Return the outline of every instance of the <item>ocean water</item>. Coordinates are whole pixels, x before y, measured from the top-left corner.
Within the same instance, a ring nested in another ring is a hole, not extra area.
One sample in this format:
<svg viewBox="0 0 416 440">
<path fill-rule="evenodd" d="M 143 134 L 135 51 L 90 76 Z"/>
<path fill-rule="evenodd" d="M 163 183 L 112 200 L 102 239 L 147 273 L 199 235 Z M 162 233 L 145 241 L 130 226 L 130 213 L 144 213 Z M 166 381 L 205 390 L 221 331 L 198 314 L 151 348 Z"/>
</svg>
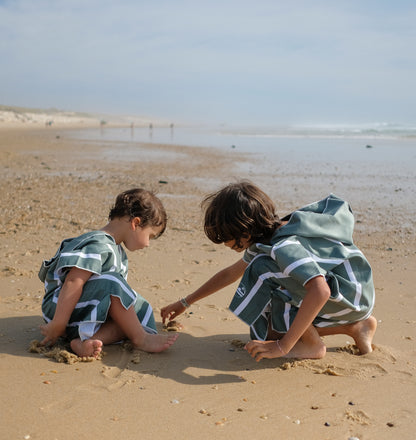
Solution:
<svg viewBox="0 0 416 440">
<path fill-rule="evenodd" d="M 151 131 L 148 127 L 116 128 L 107 127 L 66 132 L 66 135 L 88 142 L 96 143 L 102 150 L 102 158 L 114 161 L 139 161 L 148 159 L 166 161 L 183 156 L 183 160 L 189 160 L 189 155 L 175 149 L 152 149 L 152 144 L 178 145 L 218 149 L 235 158 L 234 165 L 230 166 L 228 181 L 245 177 L 255 182 L 275 199 L 280 201 L 286 213 L 298 206 L 317 200 L 331 192 L 350 201 L 361 220 L 368 218 L 363 224 L 370 232 L 371 228 L 382 228 L 386 218 L 373 219 L 372 210 L 378 208 L 382 213 L 386 207 L 394 210 L 395 221 L 403 227 L 414 223 L 416 212 L 415 194 L 416 186 L 416 127 L 381 124 L 363 126 L 340 126 L 256 127 L 184 127 L 154 126 Z M 193 177 L 197 186 L 202 185 L 208 192 L 218 188 L 218 178 L 214 176 Z"/>
<path fill-rule="evenodd" d="M 277 161 L 297 161 L 309 163 L 363 164 L 380 163 L 410 171 L 416 168 L 416 126 L 391 124 L 368 124 L 364 125 L 329 125 L 270 127 L 229 127 L 225 126 L 207 127 L 162 126 L 117 128 L 105 127 L 94 129 L 88 129 L 72 132 L 70 136 L 87 141 L 100 143 L 114 149 L 114 157 L 134 159 L 137 144 L 155 144 L 178 145 L 211 148 L 253 155 L 262 162 L 273 163 Z"/>
</svg>

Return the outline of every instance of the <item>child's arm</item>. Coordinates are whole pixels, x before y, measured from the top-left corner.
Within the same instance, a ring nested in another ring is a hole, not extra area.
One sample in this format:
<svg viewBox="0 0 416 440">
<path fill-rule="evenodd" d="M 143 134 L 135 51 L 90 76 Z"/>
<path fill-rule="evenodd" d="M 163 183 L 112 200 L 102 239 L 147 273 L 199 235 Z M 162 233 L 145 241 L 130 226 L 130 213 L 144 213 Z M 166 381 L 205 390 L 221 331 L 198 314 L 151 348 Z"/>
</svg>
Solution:
<svg viewBox="0 0 416 440">
<path fill-rule="evenodd" d="M 307 292 L 292 324 L 285 335 L 276 344 L 276 341 L 251 341 L 247 343 L 245 347 L 252 357 L 259 361 L 264 358 L 274 358 L 284 356 L 298 357 L 302 358 L 311 356 L 310 351 L 312 342 L 315 344 L 317 340 L 311 341 L 316 338 L 320 341 L 319 335 L 312 326 L 312 322 L 330 297 L 330 289 L 324 277 L 318 276 L 307 282 L 305 286 Z M 304 336 L 301 344 L 296 344 Z"/>
<path fill-rule="evenodd" d="M 185 301 L 190 305 L 214 293 L 231 284 L 241 278 L 248 264 L 241 259 L 232 265 L 218 272 L 199 288 L 185 298 Z M 172 320 L 185 311 L 186 307 L 179 300 L 161 309 L 161 315 L 164 324 L 166 319 L 170 321 Z"/>
<path fill-rule="evenodd" d="M 288 331 L 279 342 L 280 346 L 285 354 L 289 353 L 290 351 L 302 336 L 311 325 L 319 312 L 329 299 L 331 294 L 329 286 L 323 276 L 318 276 L 305 283 L 306 292 L 307 292 L 293 322 Z"/>
<path fill-rule="evenodd" d="M 82 293 L 84 285 L 93 273 L 74 267 L 70 269 L 70 270 L 60 291 L 53 320 L 46 324 L 41 326 L 41 332 L 44 338 L 41 342 L 42 345 L 53 345 L 59 337 L 63 335 L 72 313 Z"/>
</svg>

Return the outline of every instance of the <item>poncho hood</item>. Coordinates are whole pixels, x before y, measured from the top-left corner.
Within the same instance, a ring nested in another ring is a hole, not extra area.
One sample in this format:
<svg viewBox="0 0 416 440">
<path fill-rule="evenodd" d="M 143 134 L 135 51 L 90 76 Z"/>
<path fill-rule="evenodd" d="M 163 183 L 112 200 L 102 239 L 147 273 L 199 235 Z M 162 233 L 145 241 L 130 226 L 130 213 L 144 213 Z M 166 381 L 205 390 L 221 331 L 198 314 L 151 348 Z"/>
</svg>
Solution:
<svg viewBox="0 0 416 440">
<path fill-rule="evenodd" d="M 278 229 L 272 237 L 271 242 L 273 244 L 285 237 L 294 235 L 309 238 L 315 237 L 332 239 L 348 245 L 353 244 L 353 237 L 354 219 L 352 211 L 348 203 L 335 195 L 331 194 L 328 197 L 299 209 L 282 219 L 284 221 L 288 221 L 288 223 Z"/>
</svg>

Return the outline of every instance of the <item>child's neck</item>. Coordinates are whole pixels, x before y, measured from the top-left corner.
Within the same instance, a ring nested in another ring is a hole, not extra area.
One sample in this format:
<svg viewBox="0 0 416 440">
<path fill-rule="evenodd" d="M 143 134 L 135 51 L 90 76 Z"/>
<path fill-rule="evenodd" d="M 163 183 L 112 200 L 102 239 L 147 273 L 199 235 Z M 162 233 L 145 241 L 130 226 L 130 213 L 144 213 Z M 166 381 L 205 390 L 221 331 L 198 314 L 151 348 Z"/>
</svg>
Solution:
<svg viewBox="0 0 416 440">
<path fill-rule="evenodd" d="M 119 244 L 123 241 L 124 237 L 124 233 L 123 231 L 125 230 L 126 222 L 122 220 L 124 219 L 118 218 L 111 220 L 100 230 L 112 236 L 117 244 Z"/>
<path fill-rule="evenodd" d="M 281 223 L 277 228 L 277 229 L 281 228 L 281 227 L 286 225 L 288 222 L 289 221 L 281 221 Z"/>
</svg>

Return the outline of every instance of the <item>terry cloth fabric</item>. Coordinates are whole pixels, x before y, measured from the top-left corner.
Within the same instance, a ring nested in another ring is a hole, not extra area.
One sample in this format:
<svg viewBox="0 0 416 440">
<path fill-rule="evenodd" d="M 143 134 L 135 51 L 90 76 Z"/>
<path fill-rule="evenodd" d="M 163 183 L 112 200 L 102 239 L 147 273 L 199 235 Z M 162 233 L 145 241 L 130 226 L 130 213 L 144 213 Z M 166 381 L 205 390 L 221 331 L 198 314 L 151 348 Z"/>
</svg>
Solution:
<svg viewBox="0 0 416 440">
<path fill-rule="evenodd" d="M 277 229 L 269 244 L 254 243 L 246 251 L 243 258 L 248 265 L 230 305 L 230 310 L 251 327 L 251 334 L 254 339 L 266 340 L 269 321 L 273 330 L 282 333 L 287 332 L 306 293 L 305 284 L 315 276 L 324 276 L 330 287 L 331 297 L 318 314 L 313 324 L 318 327 L 343 325 L 366 319 L 371 315 L 374 305 L 375 295 L 371 267 L 363 254 L 353 243 L 354 218 L 350 207 L 347 202 L 331 194 L 327 198 L 304 207 L 283 218 L 289 222 Z"/>
<path fill-rule="evenodd" d="M 63 241 L 54 257 L 43 262 L 39 272 L 39 278 L 45 285 L 45 293 L 42 304 L 43 317 L 47 323 L 53 319 L 59 295 L 67 274 L 72 267 L 83 269 L 93 274 L 85 284 L 80 298 L 71 316 L 66 332 L 69 339 L 81 337 L 82 340 L 92 337 L 107 318 L 112 296 L 117 296 L 126 309 L 133 305 L 144 329 L 149 333 L 157 333 L 155 321 L 152 309 L 149 303 L 129 286 L 127 282 L 128 263 L 127 256 L 121 245 L 117 245 L 112 236 L 102 231 L 92 231 L 75 238 L 71 238 Z"/>
</svg>

